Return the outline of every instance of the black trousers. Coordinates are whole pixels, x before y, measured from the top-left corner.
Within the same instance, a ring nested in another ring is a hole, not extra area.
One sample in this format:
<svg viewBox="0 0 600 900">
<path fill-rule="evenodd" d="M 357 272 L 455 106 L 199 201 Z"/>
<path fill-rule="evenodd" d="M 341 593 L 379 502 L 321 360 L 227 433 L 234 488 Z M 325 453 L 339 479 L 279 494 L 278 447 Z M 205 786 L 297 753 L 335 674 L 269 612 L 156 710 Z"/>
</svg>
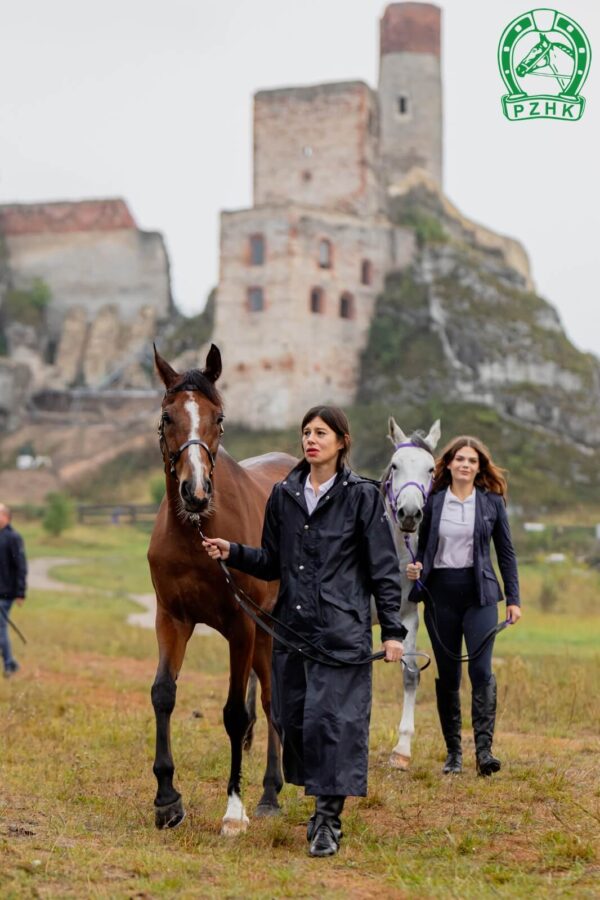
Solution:
<svg viewBox="0 0 600 900">
<path fill-rule="evenodd" d="M 477 594 L 473 568 L 451 569 L 434 569 L 427 581 L 427 588 L 431 597 L 426 603 L 424 618 L 434 653 L 441 683 L 448 690 L 458 690 L 460 686 L 462 664 L 448 655 L 446 649 L 456 655 L 461 655 L 463 637 L 469 654 L 478 648 L 486 634 L 498 623 L 497 605 L 481 607 Z M 478 656 L 468 663 L 469 678 L 473 687 L 488 683 L 492 675 L 492 658 L 494 638 Z"/>
</svg>

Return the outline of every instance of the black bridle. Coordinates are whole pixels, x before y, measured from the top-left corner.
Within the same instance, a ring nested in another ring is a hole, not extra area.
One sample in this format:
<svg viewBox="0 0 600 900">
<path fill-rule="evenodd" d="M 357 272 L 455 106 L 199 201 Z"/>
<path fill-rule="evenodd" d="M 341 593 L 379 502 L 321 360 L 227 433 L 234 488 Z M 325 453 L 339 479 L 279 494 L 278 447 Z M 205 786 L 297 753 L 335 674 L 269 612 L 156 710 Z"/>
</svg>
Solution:
<svg viewBox="0 0 600 900">
<path fill-rule="evenodd" d="M 204 449 L 210 462 L 209 480 L 211 481 L 216 462 L 215 456 L 209 447 L 204 441 L 197 439 L 191 439 L 186 441 L 174 452 L 169 451 L 166 440 L 164 429 L 165 422 L 162 413 L 157 430 L 158 431 L 160 451 L 166 466 L 165 456 L 168 458 L 168 466 L 170 475 L 177 480 L 176 466 L 181 456 L 186 449 L 192 445 L 197 445 Z M 220 428 L 220 436 L 224 433 L 223 425 L 219 422 Z"/>
</svg>

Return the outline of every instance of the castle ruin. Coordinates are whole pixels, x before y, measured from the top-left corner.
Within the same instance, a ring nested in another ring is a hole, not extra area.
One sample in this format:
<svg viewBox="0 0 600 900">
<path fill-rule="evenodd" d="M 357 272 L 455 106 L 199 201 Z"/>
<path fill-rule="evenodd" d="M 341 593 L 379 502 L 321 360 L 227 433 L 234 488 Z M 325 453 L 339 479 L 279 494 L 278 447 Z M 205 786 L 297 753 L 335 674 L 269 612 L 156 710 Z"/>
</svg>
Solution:
<svg viewBox="0 0 600 900">
<path fill-rule="evenodd" d="M 358 81 L 260 91 L 254 96 L 254 142 L 253 207 L 221 213 L 220 269 L 214 340 L 223 353 L 225 366 L 222 386 L 232 418 L 251 427 L 279 427 L 296 423 L 306 408 L 318 401 L 351 404 L 356 394 L 359 357 L 365 345 L 377 295 L 382 289 L 386 273 L 408 266 L 416 253 L 414 231 L 393 224 L 388 215 L 388 196 L 416 168 L 442 189 L 442 93 L 440 63 L 441 10 L 432 4 L 396 3 L 387 6 L 381 21 L 379 85 L 377 91 Z"/>
</svg>

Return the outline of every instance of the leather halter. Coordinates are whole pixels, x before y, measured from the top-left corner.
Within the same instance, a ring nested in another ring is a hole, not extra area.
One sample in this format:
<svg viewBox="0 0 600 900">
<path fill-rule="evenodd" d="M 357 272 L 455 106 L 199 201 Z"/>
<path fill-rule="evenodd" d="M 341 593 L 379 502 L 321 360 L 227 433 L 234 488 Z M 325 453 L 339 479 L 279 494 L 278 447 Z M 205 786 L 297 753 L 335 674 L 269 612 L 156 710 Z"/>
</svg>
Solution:
<svg viewBox="0 0 600 900">
<path fill-rule="evenodd" d="M 170 475 L 178 481 L 175 467 L 183 452 L 191 445 L 197 445 L 201 447 L 205 450 L 210 462 L 209 481 L 212 477 L 216 463 L 214 454 L 204 441 L 197 439 L 191 439 L 185 442 L 174 452 L 170 452 L 168 449 L 164 432 L 164 423 L 162 415 L 158 425 L 159 445 L 164 460 L 166 454 L 168 457 Z M 223 428 L 220 424 L 220 434 L 223 434 Z"/>
<path fill-rule="evenodd" d="M 206 443 L 198 439 L 192 439 L 187 441 L 179 447 L 177 451 L 168 454 L 169 462 L 170 474 L 176 478 L 177 478 L 175 467 L 183 452 L 191 445 L 197 445 L 203 448 L 206 452 L 210 461 L 210 467 L 209 479 L 211 479 L 215 466 L 215 459 L 212 452 Z"/>
</svg>

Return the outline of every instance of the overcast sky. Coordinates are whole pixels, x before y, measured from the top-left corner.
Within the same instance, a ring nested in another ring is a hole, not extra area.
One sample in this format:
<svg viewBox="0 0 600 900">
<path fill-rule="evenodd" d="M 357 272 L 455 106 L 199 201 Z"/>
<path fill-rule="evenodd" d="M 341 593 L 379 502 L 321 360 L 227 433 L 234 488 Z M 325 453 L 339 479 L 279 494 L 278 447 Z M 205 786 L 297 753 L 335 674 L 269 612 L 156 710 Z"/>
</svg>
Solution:
<svg viewBox="0 0 600 900">
<path fill-rule="evenodd" d="M 218 211 L 251 205 L 252 94 L 259 89 L 358 78 L 376 87 L 378 74 L 378 22 L 386 3 L 375 0 L 106 0 L 0 0 L 2 24 L 0 31 L 0 202 L 22 202 L 116 196 L 125 198 L 142 229 L 162 231 L 170 254 L 175 302 L 187 314 L 198 312 L 218 278 Z M 580 347 L 600 354 L 600 310 L 597 274 L 600 258 L 600 4 L 591 0 L 563 0 L 556 6 L 584 27 L 596 56 L 583 92 L 588 105 L 580 122 L 541 121 L 509 123 L 501 113 L 500 98 L 505 91 L 495 61 L 499 37 L 511 18 L 535 6 L 526 1 L 443 0 L 443 63 L 445 135 L 445 193 L 467 216 L 525 243 L 539 292 L 557 307 L 570 337 Z"/>
</svg>

